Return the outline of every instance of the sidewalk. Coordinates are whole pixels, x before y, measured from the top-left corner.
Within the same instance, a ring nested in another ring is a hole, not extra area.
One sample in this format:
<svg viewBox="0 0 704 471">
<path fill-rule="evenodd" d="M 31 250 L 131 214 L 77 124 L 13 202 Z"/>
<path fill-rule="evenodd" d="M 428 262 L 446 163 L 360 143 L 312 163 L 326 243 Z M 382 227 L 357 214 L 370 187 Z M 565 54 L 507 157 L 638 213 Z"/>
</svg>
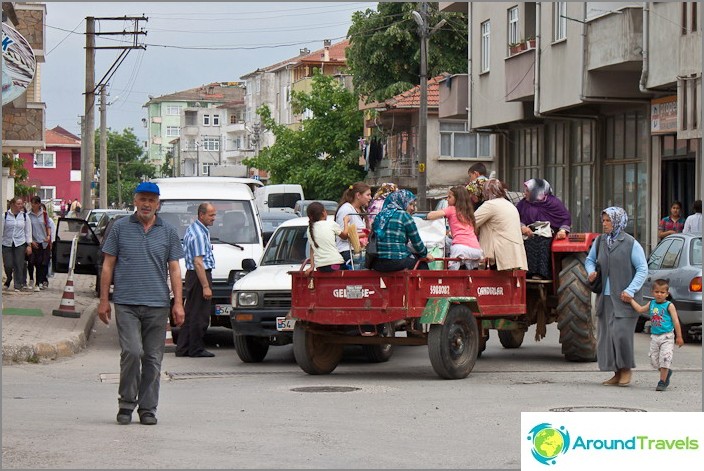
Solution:
<svg viewBox="0 0 704 471">
<path fill-rule="evenodd" d="M 2 291 L 2 364 L 10 364 L 14 362 L 33 362 L 51 360 L 72 355 L 85 348 L 97 315 L 98 300 L 94 290 L 95 275 L 73 275 L 75 309 L 76 313 L 80 313 L 80 318 L 66 318 L 52 315 L 52 311 L 59 309 L 67 279 L 67 274 L 57 274 L 49 280 L 49 289 L 38 292 L 26 292 Z"/>
</svg>

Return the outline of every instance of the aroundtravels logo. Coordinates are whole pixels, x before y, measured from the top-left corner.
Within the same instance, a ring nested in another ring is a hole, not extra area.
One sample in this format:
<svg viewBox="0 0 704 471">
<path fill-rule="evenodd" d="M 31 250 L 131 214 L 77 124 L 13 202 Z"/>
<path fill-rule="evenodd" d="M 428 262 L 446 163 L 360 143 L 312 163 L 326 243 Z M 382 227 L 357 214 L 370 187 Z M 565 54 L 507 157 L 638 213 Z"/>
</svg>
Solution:
<svg viewBox="0 0 704 471">
<path fill-rule="evenodd" d="M 567 452 L 570 447 L 570 435 L 563 425 L 556 429 L 550 423 L 542 423 L 532 428 L 527 439 L 532 442 L 532 448 L 531 450 L 533 458 L 542 464 L 547 465 L 556 464 L 556 459 L 559 455 Z"/>
</svg>

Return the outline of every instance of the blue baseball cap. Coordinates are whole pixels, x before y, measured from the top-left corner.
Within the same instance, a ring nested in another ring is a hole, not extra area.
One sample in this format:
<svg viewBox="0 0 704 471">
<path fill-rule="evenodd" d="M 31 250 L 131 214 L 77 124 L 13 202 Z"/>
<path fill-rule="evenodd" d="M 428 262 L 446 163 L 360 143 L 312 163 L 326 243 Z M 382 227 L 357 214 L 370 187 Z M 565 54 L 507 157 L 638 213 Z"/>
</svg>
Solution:
<svg viewBox="0 0 704 471">
<path fill-rule="evenodd" d="M 135 189 L 134 193 L 152 193 L 158 195 L 160 195 L 159 187 L 154 182 L 144 181 L 139 184 Z"/>
</svg>

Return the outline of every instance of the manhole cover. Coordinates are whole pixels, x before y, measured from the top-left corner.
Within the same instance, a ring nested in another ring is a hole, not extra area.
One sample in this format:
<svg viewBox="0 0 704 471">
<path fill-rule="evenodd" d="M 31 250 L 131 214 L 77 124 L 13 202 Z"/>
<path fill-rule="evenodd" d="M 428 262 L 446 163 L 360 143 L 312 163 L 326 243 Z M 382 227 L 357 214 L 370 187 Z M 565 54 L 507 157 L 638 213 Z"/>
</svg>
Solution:
<svg viewBox="0 0 704 471">
<path fill-rule="evenodd" d="M 361 388 L 356 387 L 334 386 L 311 386 L 309 387 L 304 387 L 292 388 L 291 391 L 296 392 L 306 392 L 310 393 L 327 392 L 351 392 L 361 390 Z"/>
<path fill-rule="evenodd" d="M 597 412 L 608 411 L 631 412 L 648 412 L 643 409 L 623 407 L 601 406 L 568 406 L 566 407 L 552 408 L 548 411 L 555 412 Z"/>
</svg>

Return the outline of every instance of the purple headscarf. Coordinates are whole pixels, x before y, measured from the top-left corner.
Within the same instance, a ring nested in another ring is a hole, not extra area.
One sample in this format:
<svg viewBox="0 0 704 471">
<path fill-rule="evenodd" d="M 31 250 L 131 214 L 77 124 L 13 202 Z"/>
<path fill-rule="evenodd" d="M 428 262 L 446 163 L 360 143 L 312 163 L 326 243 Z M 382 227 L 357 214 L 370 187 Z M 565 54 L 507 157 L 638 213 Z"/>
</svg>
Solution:
<svg viewBox="0 0 704 471">
<path fill-rule="evenodd" d="M 571 230 L 571 216 L 569 212 L 562 202 L 557 197 L 552 194 L 550 186 L 546 180 L 540 179 L 533 179 L 525 182 L 525 186 L 530 192 L 528 199 L 524 198 L 516 205 L 520 216 L 521 223 L 525 225 L 529 225 L 539 221 L 548 221 L 554 232 L 563 229 L 568 232 Z"/>
</svg>

